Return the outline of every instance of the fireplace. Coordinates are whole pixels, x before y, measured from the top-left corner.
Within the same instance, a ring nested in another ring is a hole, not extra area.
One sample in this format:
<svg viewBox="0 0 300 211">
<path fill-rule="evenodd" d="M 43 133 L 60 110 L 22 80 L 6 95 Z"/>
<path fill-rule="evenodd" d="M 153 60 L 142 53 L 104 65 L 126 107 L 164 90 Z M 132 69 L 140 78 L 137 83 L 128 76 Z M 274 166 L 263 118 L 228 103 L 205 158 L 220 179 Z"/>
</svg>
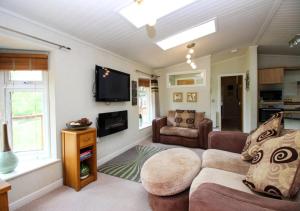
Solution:
<svg viewBox="0 0 300 211">
<path fill-rule="evenodd" d="M 98 120 L 97 118 L 98 125 L 97 132 L 97 136 L 100 137 L 106 136 L 120 131 L 124 130 L 128 128 L 128 118 L 127 111 L 117 111 L 119 112 L 100 113 L 98 115 Z"/>
</svg>

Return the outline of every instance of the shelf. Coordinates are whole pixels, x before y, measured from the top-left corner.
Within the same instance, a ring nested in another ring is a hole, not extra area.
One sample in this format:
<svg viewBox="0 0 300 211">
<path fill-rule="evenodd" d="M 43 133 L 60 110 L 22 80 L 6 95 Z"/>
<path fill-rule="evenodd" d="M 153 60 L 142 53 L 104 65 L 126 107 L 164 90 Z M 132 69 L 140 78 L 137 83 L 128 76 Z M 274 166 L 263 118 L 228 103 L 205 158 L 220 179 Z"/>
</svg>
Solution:
<svg viewBox="0 0 300 211">
<path fill-rule="evenodd" d="M 80 184 L 82 184 L 79 186 L 83 187 L 91 182 L 96 180 L 94 175 L 92 175 L 90 174 L 87 178 L 80 180 Z"/>
</svg>

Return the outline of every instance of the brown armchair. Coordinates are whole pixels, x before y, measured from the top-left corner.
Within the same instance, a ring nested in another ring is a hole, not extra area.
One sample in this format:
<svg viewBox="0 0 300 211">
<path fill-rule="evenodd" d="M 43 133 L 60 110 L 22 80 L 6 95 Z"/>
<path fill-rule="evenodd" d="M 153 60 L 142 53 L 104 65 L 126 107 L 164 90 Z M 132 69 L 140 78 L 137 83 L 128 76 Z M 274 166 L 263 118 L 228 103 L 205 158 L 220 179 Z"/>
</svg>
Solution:
<svg viewBox="0 0 300 211">
<path fill-rule="evenodd" d="M 168 117 L 164 117 L 160 118 L 157 118 L 152 121 L 152 127 L 153 137 L 152 135 L 153 142 L 160 143 L 178 145 L 189 147 L 207 149 L 208 145 L 208 135 L 212 130 L 212 122 L 210 119 L 204 118 L 197 122 L 194 129 L 189 128 L 175 127 L 168 124 L 167 122 Z M 174 115 L 171 110 L 168 115 L 170 119 L 175 117 L 170 117 L 170 115 Z M 196 117 L 197 119 L 197 114 Z"/>
</svg>

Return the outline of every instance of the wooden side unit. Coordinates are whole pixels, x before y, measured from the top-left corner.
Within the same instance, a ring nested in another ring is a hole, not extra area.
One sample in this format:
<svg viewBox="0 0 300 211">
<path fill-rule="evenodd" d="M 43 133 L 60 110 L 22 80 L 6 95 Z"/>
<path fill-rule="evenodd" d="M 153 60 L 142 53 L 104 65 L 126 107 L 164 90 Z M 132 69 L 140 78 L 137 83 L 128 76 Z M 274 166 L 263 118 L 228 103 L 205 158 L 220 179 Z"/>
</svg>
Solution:
<svg viewBox="0 0 300 211">
<path fill-rule="evenodd" d="M 63 174 L 64 184 L 73 188 L 78 191 L 83 187 L 91 182 L 97 180 L 97 161 L 96 138 L 96 128 L 88 128 L 90 129 L 76 131 L 66 130 L 62 130 L 62 148 L 63 170 Z M 80 166 L 81 162 L 85 162 L 89 166 L 90 170 L 90 175 L 84 179 L 80 179 Z M 92 156 L 80 162 L 80 153 L 88 150 L 92 150 Z"/>
<path fill-rule="evenodd" d="M 9 209 L 8 197 L 7 193 L 10 189 L 11 191 L 11 185 L 5 182 L 0 180 L 0 211 L 8 211 Z"/>
<path fill-rule="evenodd" d="M 283 83 L 284 77 L 284 69 L 282 68 L 274 68 L 270 69 L 261 69 L 258 71 L 259 75 L 259 84 L 278 84 Z"/>
</svg>

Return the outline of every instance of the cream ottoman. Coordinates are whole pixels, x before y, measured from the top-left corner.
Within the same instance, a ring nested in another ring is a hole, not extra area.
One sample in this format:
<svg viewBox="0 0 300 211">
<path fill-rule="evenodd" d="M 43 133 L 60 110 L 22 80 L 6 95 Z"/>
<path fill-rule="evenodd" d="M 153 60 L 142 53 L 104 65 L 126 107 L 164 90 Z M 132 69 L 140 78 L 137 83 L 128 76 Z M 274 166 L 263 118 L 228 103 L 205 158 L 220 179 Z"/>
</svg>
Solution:
<svg viewBox="0 0 300 211">
<path fill-rule="evenodd" d="M 174 195 L 183 191 L 190 187 L 193 180 L 199 172 L 201 167 L 201 160 L 198 155 L 194 152 L 188 149 L 182 148 L 173 148 L 158 153 L 154 155 L 145 162 L 141 170 L 141 179 L 143 187 L 150 193 L 159 196 L 169 196 Z"/>
</svg>

